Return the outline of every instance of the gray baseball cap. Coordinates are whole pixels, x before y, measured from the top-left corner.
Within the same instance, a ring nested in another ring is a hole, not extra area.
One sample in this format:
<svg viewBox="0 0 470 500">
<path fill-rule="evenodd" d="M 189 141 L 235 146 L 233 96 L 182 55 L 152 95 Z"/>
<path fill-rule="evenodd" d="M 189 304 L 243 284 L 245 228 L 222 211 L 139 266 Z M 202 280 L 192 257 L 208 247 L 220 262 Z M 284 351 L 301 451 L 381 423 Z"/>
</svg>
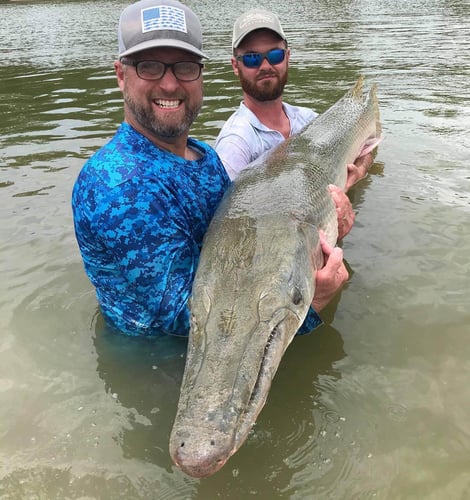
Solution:
<svg viewBox="0 0 470 500">
<path fill-rule="evenodd" d="M 246 36 L 253 31 L 260 29 L 268 29 L 275 32 L 277 34 L 284 40 L 286 40 L 286 36 L 281 25 L 277 15 L 269 11 L 262 9 L 251 9 L 236 19 L 233 30 L 232 47 L 233 49 L 237 48 Z"/>
<path fill-rule="evenodd" d="M 202 51 L 202 31 L 199 19 L 190 8 L 175 0 L 141 0 L 126 7 L 120 17 L 118 31 L 119 57 L 127 56 L 143 50 L 158 47 L 172 47 L 185 50 L 204 58 L 208 58 Z"/>
</svg>

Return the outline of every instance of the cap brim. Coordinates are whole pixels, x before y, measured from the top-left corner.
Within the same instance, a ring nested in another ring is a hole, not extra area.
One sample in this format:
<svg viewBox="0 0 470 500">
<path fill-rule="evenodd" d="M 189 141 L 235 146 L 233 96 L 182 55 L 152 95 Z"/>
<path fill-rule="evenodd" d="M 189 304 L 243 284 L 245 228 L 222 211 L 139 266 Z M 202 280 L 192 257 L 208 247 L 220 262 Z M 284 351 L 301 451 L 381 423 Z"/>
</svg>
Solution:
<svg viewBox="0 0 470 500">
<path fill-rule="evenodd" d="M 189 52 L 198 56 L 202 58 L 208 59 L 210 58 L 200 50 L 193 46 L 183 41 L 179 40 L 169 39 L 160 40 L 149 40 L 136 45 L 125 51 L 119 54 L 119 58 L 133 54 L 145 50 L 153 48 L 165 47 L 178 48 Z"/>
<path fill-rule="evenodd" d="M 243 30 L 243 32 L 239 34 L 236 40 L 232 39 L 232 47 L 233 49 L 237 48 L 248 35 L 255 31 L 260 30 L 268 30 L 276 34 L 281 40 L 286 40 L 285 34 L 274 27 L 268 26 L 255 26 L 247 29 Z"/>
</svg>

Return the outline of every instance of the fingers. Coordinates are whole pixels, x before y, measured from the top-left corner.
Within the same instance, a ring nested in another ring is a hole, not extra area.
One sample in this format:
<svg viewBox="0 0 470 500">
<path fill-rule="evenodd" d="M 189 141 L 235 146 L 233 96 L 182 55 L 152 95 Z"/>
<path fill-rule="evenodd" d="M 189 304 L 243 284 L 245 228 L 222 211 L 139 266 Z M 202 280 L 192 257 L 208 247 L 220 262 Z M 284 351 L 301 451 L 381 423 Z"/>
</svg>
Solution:
<svg viewBox="0 0 470 500">
<path fill-rule="evenodd" d="M 334 247 L 329 244 L 327 240 L 324 232 L 320 230 L 319 233 L 321 247 L 324 257 L 324 266 L 328 262 L 332 255 L 334 254 L 332 258 L 334 262 L 338 261 L 338 260 L 342 262 L 343 258 L 343 250 L 338 247 Z"/>
<path fill-rule="evenodd" d="M 355 184 L 365 175 L 365 171 L 359 167 L 354 164 L 348 164 L 347 167 L 347 178 L 345 190 L 346 191 Z"/>
<path fill-rule="evenodd" d="M 327 260 L 332 251 L 334 247 L 329 244 L 326 238 L 326 236 L 323 230 L 319 230 L 319 234 L 321 246 L 322 251 L 325 257 L 325 261 Z"/>
<path fill-rule="evenodd" d="M 341 188 L 333 184 L 329 184 L 328 187 L 329 190 L 331 195 L 334 199 L 336 198 L 340 198 L 343 191 Z"/>
<path fill-rule="evenodd" d="M 346 282 L 349 277 L 349 274 L 343 261 L 343 251 L 338 247 L 334 247 L 330 254 L 325 259 L 325 263 L 323 268 L 317 271 L 317 282 L 328 282 L 331 289 L 334 293 Z"/>
<path fill-rule="evenodd" d="M 355 160 L 354 164 L 347 164 L 347 180 L 346 184 L 345 191 L 348 191 L 350 187 L 366 176 L 369 169 L 373 163 L 373 155 L 369 152 L 366 156 L 360 157 Z"/>
<path fill-rule="evenodd" d="M 373 163 L 373 157 L 372 153 L 369 153 L 365 155 L 358 158 L 354 161 L 354 164 L 359 168 L 363 169 L 364 173 L 362 174 L 365 175 Z"/>
<path fill-rule="evenodd" d="M 331 300 L 345 284 L 349 278 L 349 274 L 343 261 L 343 250 L 337 247 L 331 247 L 320 234 L 320 239 L 325 258 L 325 263 L 324 267 L 316 272 L 316 285 L 314 298 L 312 304 L 314 308 L 317 312 L 321 311 Z"/>
<path fill-rule="evenodd" d="M 324 264 L 322 268 L 316 271 L 316 281 L 315 294 L 312 303 L 312 305 L 317 312 L 321 311 L 342 288 L 349 278 L 349 273 L 343 261 L 343 250 L 338 247 L 334 247 L 328 242 L 324 232 L 320 230 L 319 234 L 321 249 L 324 259 Z M 330 185 L 329 190 L 331 194 L 333 202 L 335 203 L 338 220 L 338 237 L 341 238 L 351 229 L 355 217 L 350 200 L 344 192 L 338 186 Z M 357 169 L 353 164 L 351 169 Z"/>
<path fill-rule="evenodd" d="M 347 164 L 347 170 L 348 174 L 351 173 L 356 170 L 356 165 L 352 163 L 351 164 Z"/>
<path fill-rule="evenodd" d="M 338 239 L 342 239 L 345 235 L 349 233 L 354 223 L 355 217 L 351 202 L 345 192 L 337 186 L 329 185 L 328 187 L 336 207 L 338 228 Z"/>
</svg>

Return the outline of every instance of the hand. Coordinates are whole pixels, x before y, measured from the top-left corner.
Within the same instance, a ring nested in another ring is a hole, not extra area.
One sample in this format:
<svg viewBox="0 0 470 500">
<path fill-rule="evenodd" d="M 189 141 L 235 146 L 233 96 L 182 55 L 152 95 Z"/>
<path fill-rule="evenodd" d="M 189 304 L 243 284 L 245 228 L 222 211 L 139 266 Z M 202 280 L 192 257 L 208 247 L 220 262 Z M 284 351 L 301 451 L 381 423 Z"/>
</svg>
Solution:
<svg viewBox="0 0 470 500">
<path fill-rule="evenodd" d="M 320 237 L 321 247 L 325 260 L 323 268 L 316 271 L 316 284 L 314 297 L 312 302 L 312 306 L 317 313 L 321 311 L 331 300 L 334 296 L 344 285 L 349 278 L 349 274 L 343 262 L 343 251 L 338 247 L 333 247 L 329 245 L 325 238 L 324 234 L 320 231 Z"/>
<path fill-rule="evenodd" d="M 350 200 L 343 190 L 334 185 L 329 185 L 328 187 L 336 207 L 338 223 L 338 239 L 342 239 L 347 234 L 348 234 L 352 227 L 355 219 L 355 215 Z"/>
<path fill-rule="evenodd" d="M 356 183 L 361 179 L 365 177 L 369 169 L 373 162 L 373 158 L 374 158 L 372 153 L 368 153 L 368 154 L 362 157 L 357 158 L 354 164 L 347 164 L 347 178 L 345 190 L 346 192 Z"/>
</svg>

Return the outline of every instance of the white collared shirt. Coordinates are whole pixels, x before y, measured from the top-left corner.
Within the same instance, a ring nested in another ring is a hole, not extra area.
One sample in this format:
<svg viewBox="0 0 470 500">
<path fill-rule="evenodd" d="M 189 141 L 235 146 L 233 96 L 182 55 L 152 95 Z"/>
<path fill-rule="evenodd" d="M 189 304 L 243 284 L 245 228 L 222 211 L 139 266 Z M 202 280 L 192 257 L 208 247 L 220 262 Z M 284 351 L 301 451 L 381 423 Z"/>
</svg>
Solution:
<svg viewBox="0 0 470 500">
<path fill-rule="evenodd" d="M 235 179 L 246 166 L 266 152 L 284 141 L 284 137 L 279 131 L 268 128 L 242 102 L 237 110 L 231 115 L 222 128 L 216 140 L 214 148 L 220 157 L 231 180 Z M 302 131 L 303 127 L 319 115 L 309 108 L 293 106 L 283 102 L 283 108 L 290 122 L 290 136 Z"/>
</svg>

